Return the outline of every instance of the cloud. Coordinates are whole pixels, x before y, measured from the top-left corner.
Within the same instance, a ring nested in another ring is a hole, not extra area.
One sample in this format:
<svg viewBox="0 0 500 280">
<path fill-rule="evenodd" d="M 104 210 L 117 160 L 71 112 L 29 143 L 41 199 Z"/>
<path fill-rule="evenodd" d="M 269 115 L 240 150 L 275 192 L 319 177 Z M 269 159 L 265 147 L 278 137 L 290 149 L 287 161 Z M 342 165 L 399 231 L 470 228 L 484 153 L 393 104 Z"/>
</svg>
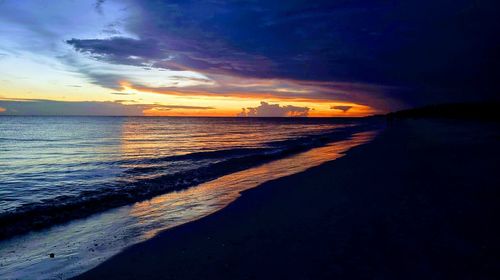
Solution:
<svg viewBox="0 0 500 280">
<path fill-rule="evenodd" d="M 116 67 L 111 67 L 108 65 L 101 63 L 92 63 L 92 61 L 86 61 L 79 58 L 78 56 L 69 54 L 59 55 L 58 59 L 66 65 L 69 66 L 72 71 L 81 74 L 88 79 L 90 83 L 101 86 L 107 88 L 117 90 L 122 90 L 121 81 L 127 80 L 126 73 L 123 71 L 117 71 Z"/>
<path fill-rule="evenodd" d="M 66 101 L 58 101 L 38 99 L 0 99 L 0 114 L 17 115 L 66 115 L 73 116 L 77 115 L 94 116 L 143 116 L 144 112 L 149 110 L 162 111 L 169 111 L 178 109 L 189 110 L 211 110 L 215 107 L 201 106 L 168 105 L 156 104 L 130 104 L 131 100 L 117 100 L 113 102 L 106 102 L 90 101 L 86 102 Z"/>
<path fill-rule="evenodd" d="M 259 12 L 259 4 L 246 3 L 241 5 L 224 4 L 218 1 L 193 4 L 178 2 L 167 5 L 156 2 L 154 6 L 146 3 L 131 1 L 131 9 L 134 13 L 134 21 L 130 22 L 128 28 L 136 37 L 115 37 L 100 39 L 70 39 L 65 42 L 79 52 L 99 61 L 113 64 L 179 71 L 194 71 L 202 73 L 211 79 L 202 81 L 200 86 L 186 86 L 177 81 L 170 82 L 172 86 L 153 86 L 135 81 L 136 77 L 119 71 L 105 72 L 99 69 L 85 66 L 76 68 L 94 83 L 111 89 L 123 89 L 120 84 L 123 80 L 129 82 L 137 89 L 164 94 L 233 95 L 242 96 L 246 94 L 253 96 L 285 98 L 301 98 L 321 100 L 346 101 L 372 106 L 384 111 L 398 102 L 384 93 L 388 87 L 360 82 L 331 82 L 336 77 L 320 74 L 333 71 L 328 66 L 315 64 L 328 60 L 327 53 L 314 57 L 305 54 L 300 48 L 312 44 L 294 36 L 283 38 L 289 43 L 285 46 L 280 40 L 276 46 L 276 37 L 284 36 L 282 31 L 273 30 L 283 22 L 295 22 L 305 19 L 301 24 L 305 26 L 314 25 L 310 21 L 319 17 L 323 20 L 328 17 L 330 12 L 319 12 L 306 9 L 302 17 L 299 12 L 295 15 L 276 20 L 272 18 L 282 16 Z M 239 30 L 228 29 L 226 24 L 220 25 L 219 19 L 233 21 L 233 16 L 240 16 L 244 24 L 241 28 L 256 36 L 242 38 Z M 278 81 L 282 84 L 248 86 L 247 80 L 259 80 L 258 83 L 269 81 Z M 266 19 L 259 30 L 254 30 L 254 20 L 252 14 Z M 232 16 L 225 13 L 214 19 L 215 13 L 230 9 Z M 192 9 L 206 12 L 200 13 L 185 14 Z M 257 47 L 255 37 L 264 36 Z M 202 30 L 196 22 L 202 23 L 209 20 Z M 314 43 L 320 45 L 325 44 L 321 40 Z M 247 44 L 256 46 L 249 50 Z M 318 38 L 324 38 L 312 32 Z"/>
<path fill-rule="evenodd" d="M 162 60 L 168 58 L 167 53 L 162 48 L 159 42 L 153 39 L 140 40 L 131 38 L 121 37 L 114 37 L 106 39 L 76 39 L 74 38 L 66 41 L 66 43 L 74 47 L 74 49 L 80 52 L 91 55 L 95 58 L 119 64 L 146 66 L 149 66 Z"/>
<path fill-rule="evenodd" d="M 0 106 L 6 109 L 6 110 L 0 113 L 12 115 L 61 115 L 110 116 L 139 116 L 143 115 L 143 110 L 147 109 L 148 106 L 142 105 L 126 105 L 115 102 L 98 102 L 96 101 L 80 102 L 58 101 L 35 99 L 27 99 L 23 100 L 0 100 Z"/>
<path fill-rule="evenodd" d="M 168 111 L 176 109 L 193 110 L 210 110 L 215 109 L 215 107 L 201 106 L 194 106 L 176 105 L 157 105 L 152 108 L 153 109 L 163 111 Z"/>
<path fill-rule="evenodd" d="M 137 91 L 148 92 L 171 95 L 194 96 L 226 96 L 242 98 L 251 98 L 259 100 L 275 98 L 273 99 L 300 101 L 330 103 L 334 102 L 345 103 L 353 103 L 361 105 L 367 104 L 371 107 L 381 112 L 390 110 L 392 108 L 400 108 L 403 106 L 396 101 L 385 94 L 399 89 L 387 87 L 381 87 L 376 85 L 334 82 L 302 81 L 292 80 L 245 78 L 228 77 L 219 75 L 215 76 L 211 75 L 210 77 L 217 82 L 213 85 L 209 86 L 202 85 L 179 87 L 150 87 L 138 84 L 129 84 L 128 87 Z"/>
<path fill-rule="evenodd" d="M 206 110 L 215 109 L 214 107 L 204 106 L 194 106 L 176 105 L 164 105 L 161 107 L 171 109 L 189 109 Z"/>
<path fill-rule="evenodd" d="M 236 116 L 243 117 L 307 117 L 311 108 L 305 107 L 300 107 L 291 105 L 281 106 L 278 104 L 270 104 L 261 100 L 260 106 L 254 107 L 242 108 L 242 111 Z"/>
<path fill-rule="evenodd" d="M 103 12 L 102 7 L 104 3 L 107 0 L 96 0 L 94 5 L 95 9 L 99 14 L 103 14 Z"/>
<path fill-rule="evenodd" d="M 231 52 L 227 52 L 224 47 L 218 48 L 210 48 L 200 51 L 200 47 L 196 46 L 197 42 L 187 42 L 175 40 L 171 40 L 161 41 L 155 38 L 139 39 L 123 37 L 114 37 L 105 39 L 75 39 L 67 40 L 66 43 L 72 46 L 75 50 L 101 60 L 118 64 L 153 67 L 177 71 L 200 71 L 208 73 L 240 75 L 259 76 L 263 66 L 271 64 L 265 57 L 247 54 L 235 51 Z M 219 53 L 226 51 L 224 54 Z"/>
<path fill-rule="evenodd" d="M 177 86 L 177 87 L 199 85 L 203 84 L 208 85 L 215 83 L 208 78 L 200 74 L 191 72 L 181 71 L 172 71 L 163 69 L 151 68 L 142 66 L 140 67 L 128 65 L 120 65 L 83 58 L 78 54 L 73 53 L 59 56 L 59 60 L 66 64 L 70 70 L 82 76 L 90 83 L 106 88 L 115 90 L 115 92 L 126 90 L 125 86 L 128 84 L 139 84 L 150 87 Z"/>
<path fill-rule="evenodd" d="M 118 95 L 135 95 L 135 93 L 125 92 L 111 92 L 111 94 Z"/>
<path fill-rule="evenodd" d="M 353 106 L 337 105 L 339 106 L 331 106 L 330 109 L 339 110 L 344 112 L 344 113 L 350 110 Z"/>
<path fill-rule="evenodd" d="M 442 0 L 424 2 L 416 0 L 394 3 L 380 0 L 342 1 L 296 1 L 283 5 L 279 0 L 265 1 L 171 1 L 167 3 L 158 1 L 132 1 L 136 20 L 129 25 L 129 30 L 141 40 L 153 39 L 166 44 L 170 59 L 154 63 L 156 67 L 201 71 L 206 74 L 224 74 L 241 77 L 311 81 L 331 81 L 362 84 L 374 84 L 404 88 L 405 90 L 388 92 L 388 96 L 403 103 L 416 104 L 494 96 L 498 87 L 496 77 L 500 70 L 500 63 L 498 59 L 500 23 L 494 13 L 499 7 L 498 1 L 488 0 L 472 5 L 467 1 L 450 2 Z"/>
</svg>

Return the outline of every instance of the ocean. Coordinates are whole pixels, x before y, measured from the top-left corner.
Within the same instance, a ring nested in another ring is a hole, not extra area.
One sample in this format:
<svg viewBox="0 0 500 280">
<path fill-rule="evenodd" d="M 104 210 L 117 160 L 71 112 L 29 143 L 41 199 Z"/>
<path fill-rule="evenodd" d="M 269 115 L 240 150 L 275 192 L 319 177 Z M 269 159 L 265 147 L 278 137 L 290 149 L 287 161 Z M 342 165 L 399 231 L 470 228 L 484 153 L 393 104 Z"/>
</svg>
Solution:
<svg viewBox="0 0 500 280">
<path fill-rule="evenodd" d="M 381 122 L 370 119 L 270 118 L 102 117 L 17 117 L 1 116 L 0 121 L 0 239 L 0 278 L 40 279 L 67 278 L 91 268 L 130 245 L 152 237 L 162 230 L 200 218 L 221 209 L 239 196 L 241 192 L 270 180 L 295 173 L 339 157 L 350 148 L 370 141 L 382 126 Z M 56 258 L 48 257 L 53 252 Z"/>
</svg>

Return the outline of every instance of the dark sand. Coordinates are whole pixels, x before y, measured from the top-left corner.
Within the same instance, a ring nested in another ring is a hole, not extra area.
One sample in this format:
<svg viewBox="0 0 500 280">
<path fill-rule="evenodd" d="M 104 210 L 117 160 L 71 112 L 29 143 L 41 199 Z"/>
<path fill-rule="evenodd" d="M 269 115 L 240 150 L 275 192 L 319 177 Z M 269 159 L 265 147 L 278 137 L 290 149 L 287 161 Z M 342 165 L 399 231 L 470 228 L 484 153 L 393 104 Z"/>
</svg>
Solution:
<svg viewBox="0 0 500 280">
<path fill-rule="evenodd" d="M 500 191 L 500 141 L 498 124 L 460 121 L 397 120 L 371 143 L 351 150 L 345 157 L 301 173 L 270 182 L 244 193 L 242 197 L 223 210 L 203 219 L 169 230 L 150 240 L 130 248 L 76 279 L 500 279 Z"/>
</svg>

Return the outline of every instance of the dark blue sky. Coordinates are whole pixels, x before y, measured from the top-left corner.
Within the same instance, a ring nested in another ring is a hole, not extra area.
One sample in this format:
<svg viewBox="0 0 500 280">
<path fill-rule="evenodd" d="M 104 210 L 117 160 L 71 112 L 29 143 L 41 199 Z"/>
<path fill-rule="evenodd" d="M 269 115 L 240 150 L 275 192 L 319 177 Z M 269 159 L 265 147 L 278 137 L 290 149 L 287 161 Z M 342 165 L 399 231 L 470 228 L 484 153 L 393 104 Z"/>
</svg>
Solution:
<svg viewBox="0 0 500 280">
<path fill-rule="evenodd" d="M 194 69 L 211 73 L 229 73 L 234 75 L 318 81 L 339 81 L 369 83 L 403 87 L 393 93 L 399 98 L 412 103 L 440 102 L 494 96 L 498 87 L 495 80 L 499 67 L 498 54 L 500 50 L 500 21 L 497 16 L 500 5 L 494 1 L 330 1 L 137 1 L 137 19 L 128 26 L 141 37 L 139 41 L 122 39 L 85 41 L 73 40 L 68 42 L 76 47 L 93 53 L 110 55 L 110 59 L 122 61 L 132 54 L 148 59 L 161 59 L 164 50 L 176 54 L 176 58 L 166 63 L 157 63 L 162 67 L 176 67 Z"/>
</svg>

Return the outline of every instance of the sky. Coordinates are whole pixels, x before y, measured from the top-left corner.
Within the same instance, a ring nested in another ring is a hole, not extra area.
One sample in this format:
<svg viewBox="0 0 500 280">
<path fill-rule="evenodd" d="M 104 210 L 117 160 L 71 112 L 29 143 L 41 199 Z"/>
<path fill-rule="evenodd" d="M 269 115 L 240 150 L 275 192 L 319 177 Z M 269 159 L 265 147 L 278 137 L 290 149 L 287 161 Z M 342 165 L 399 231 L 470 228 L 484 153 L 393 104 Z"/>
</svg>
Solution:
<svg viewBox="0 0 500 280">
<path fill-rule="evenodd" d="M 363 116 L 430 104 L 498 100 L 500 65 L 500 21 L 497 17 L 498 2 L 489 0 L 382 1 L 378 0 L 284 1 L 272 0 L 142 1 L 138 0 L 0 0 L 0 115 L 132 115 L 161 116 L 296 116 L 300 117 Z"/>
</svg>

